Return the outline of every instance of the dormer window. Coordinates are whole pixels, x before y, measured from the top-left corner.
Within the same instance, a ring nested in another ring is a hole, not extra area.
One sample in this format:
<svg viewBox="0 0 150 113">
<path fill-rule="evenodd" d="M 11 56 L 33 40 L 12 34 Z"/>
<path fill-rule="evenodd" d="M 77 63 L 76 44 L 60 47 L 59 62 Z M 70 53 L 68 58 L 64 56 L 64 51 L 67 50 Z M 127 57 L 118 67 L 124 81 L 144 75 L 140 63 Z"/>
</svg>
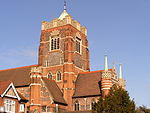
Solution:
<svg viewBox="0 0 150 113">
<path fill-rule="evenodd" d="M 60 38 L 58 37 L 52 37 L 50 40 L 50 50 L 53 51 L 51 50 L 56 50 L 60 48 L 59 45 L 60 47 Z"/>
<path fill-rule="evenodd" d="M 81 53 L 81 39 L 77 37 L 76 38 L 76 52 Z"/>
</svg>

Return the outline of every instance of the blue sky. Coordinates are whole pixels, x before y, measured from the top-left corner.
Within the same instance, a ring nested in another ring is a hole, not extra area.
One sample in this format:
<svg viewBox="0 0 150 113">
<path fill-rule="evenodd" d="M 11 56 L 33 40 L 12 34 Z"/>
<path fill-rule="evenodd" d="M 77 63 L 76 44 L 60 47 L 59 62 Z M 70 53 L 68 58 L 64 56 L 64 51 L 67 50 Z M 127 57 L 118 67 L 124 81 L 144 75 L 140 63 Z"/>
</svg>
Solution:
<svg viewBox="0 0 150 113">
<path fill-rule="evenodd" d="M 99 70 L 103 69 L 104 59 L 104 55 L 107 54 L 109 59 L 109 66 L 111 69 L 113 61 L 114 63 L 115 61 L 117 68 L 119 63 L 123 64 L 123 75 L 126 80 L 127 89 L 130 95 L 135 101 L 137 105 L 145 105 L 150 107 L 150 71 L 149 73 L 150 56 L 150 0 L 67 0 L 67 10 L 70 15 L 76 20 L 78 20 L 81 24 L 86 26 L 88 30 L 88 35 L 90 54 L 90 58 L 91 70 Z M 63 9 L 63 0 L 0 0 L 0 37 L 1 41 L 0 48 L 0 69 L 4 69 L 34 64 L 37 64 L 38 49 L 41 30 L 41 21 L 50 21 L 55 18 L 59 17 Z"/>
</svg>

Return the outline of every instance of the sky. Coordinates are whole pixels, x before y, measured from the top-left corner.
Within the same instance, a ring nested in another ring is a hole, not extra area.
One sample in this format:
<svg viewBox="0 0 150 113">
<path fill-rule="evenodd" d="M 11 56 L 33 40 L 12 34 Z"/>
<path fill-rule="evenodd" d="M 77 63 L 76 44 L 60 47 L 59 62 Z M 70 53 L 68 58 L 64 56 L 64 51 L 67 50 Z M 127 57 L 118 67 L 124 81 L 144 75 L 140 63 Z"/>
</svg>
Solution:
<svg viewBox="0 0 150 113">
<path fill-rule="evenodd" d="M 123 68 L 123 76 L 126 81 L 126 87 L 129 94 L 131 98 L 135 101 L 137 106 L 145 105 L 150 108 L 150 71 L 150 4 L 150 0 L 66 0 L 67 4 L 67 11 L 75 20 L 79 21 L 82 25 L 87 27 L 88 31 L 88 37 L 90 53 L 90 59 L 91 71 L 104 69 L 104 55 L 108 54 L 109 68 L 112 68 L 112 64 L 115 63 L 118 70 L 118 64 L 122 64 Z M 0 70 L 4 69 L 17 67 L 30 65 L 38 63 L 38 49 L 41 31 L 41 21 L 50 21 L 55 18 L 58 18 L 63 10 L 63 0 L 0 0 L 0 37 L 1 41 L 0 48 Z"/>
</svg>

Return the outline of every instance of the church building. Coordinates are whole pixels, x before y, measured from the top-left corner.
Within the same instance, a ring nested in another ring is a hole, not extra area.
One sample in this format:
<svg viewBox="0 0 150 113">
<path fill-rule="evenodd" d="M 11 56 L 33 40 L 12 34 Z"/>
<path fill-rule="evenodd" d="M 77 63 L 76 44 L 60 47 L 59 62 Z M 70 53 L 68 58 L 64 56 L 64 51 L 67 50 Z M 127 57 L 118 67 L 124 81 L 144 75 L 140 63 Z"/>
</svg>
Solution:
<svg viewBox="0 0 150 113">
<path fill-rule="evenodd" d="M 79 113 L 83 112 L 87 113 L 91 113 L 92 107 L 94 103 L 98 101 L 99 97 L 104 96 L 108 94 L 111 87 L 116 86 L 120 86 L 125 89 L 125 82 L 122 76 L 121 64 L 119 70 L 119 75 L 117 74 L 115 66 L 108 70 L 108 59 L 106 55 L 104 58 L 104 69 L 95 71 L 90 71 L 89 49 L 88 45 L 87 34 L 87 29 L 69 15 L 66 9 L 66 5 L 64 5 L 64 9 L 60 16 L 56 18 L 49 22 L 45 21 L 42 22 L 40 41 L 38 56 L 38 64 L 22 67 L 14 68 L 10 69 L 0 70 L 0 80 L 2 83 L 8 81 L 8 86 L 12 83 L 12 87 L 6 87 L 5 93 L 8 94 L 9 88 L 14 88 L 9 95 L 0 95 L 0 108 L 3 108 L 4 111 L 9 110 L 9 112 L 14 113 L 38 112 L 41 113 L 73 113 L 71 112 Z M 15 101 L 11 102 L 12 94 L 17 96 Z M 17 98 L 19 99 L 23 98 L 22 101 L 17 100 Z M 9 103 L 9 106 L 5 105 Z"/>
</svg>

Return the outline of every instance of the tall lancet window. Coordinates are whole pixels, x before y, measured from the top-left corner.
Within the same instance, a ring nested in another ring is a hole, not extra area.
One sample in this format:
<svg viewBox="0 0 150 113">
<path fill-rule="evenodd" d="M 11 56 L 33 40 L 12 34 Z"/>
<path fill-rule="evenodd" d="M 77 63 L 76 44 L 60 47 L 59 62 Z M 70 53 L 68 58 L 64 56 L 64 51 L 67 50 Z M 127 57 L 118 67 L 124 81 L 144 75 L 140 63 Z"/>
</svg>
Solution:
<svg viewBox="0 0 150 113">
<path fill-rule="evenodd" d="M 58 71 L 57 74 L 57 81 L 61 81 L 62 79 L 62 75 L 60 71 Z"/>
<path fill-rule="evenodd" d="M 76 51 L 76 52 L 81 53 L 81 39 L 77 37 L 76 38 L 76 49 L 75 47 Z"/>
<path fill-rule="evenodd" d="M 60 38 L 56 36 L 57 37 L 51 37 L 50 42 L 50 50 L 53 51 L 51 50 L 56 50 L 60 48 Z"/>
</svg>

